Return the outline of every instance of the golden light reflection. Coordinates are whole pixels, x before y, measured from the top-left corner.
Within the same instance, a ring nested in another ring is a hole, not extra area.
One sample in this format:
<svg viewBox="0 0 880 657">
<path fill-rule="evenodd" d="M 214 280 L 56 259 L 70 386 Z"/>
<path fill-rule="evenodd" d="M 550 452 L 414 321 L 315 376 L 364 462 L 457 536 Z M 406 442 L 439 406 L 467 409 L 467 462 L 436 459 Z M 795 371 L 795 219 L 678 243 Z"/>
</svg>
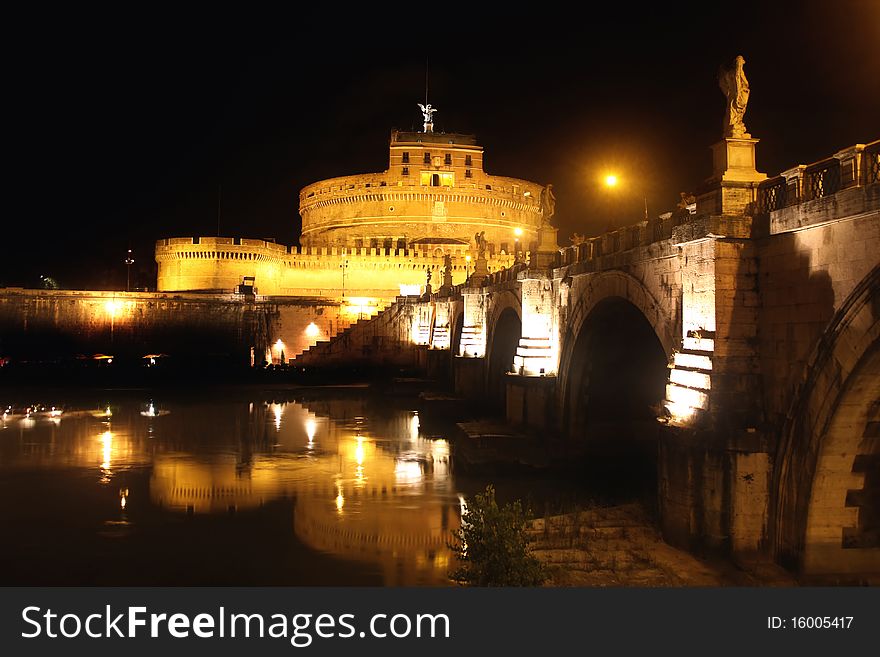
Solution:
<svg viewBox="0 0 880 657">
<path fill-rule="evenodd" d="M 432 458 L 434 460 L 435 476 L 446 476 L 450 450 L 448 442 L 444 439 L 438 439 L 433 442 L 431 450 Z"/>
<path fill-rule="evenodd" d="M 420 420 L 417 412 L 414 413 L 410 421 L 410 440 L 414 441 L 418 440 L 419 436 Z"/>
<path fill-rule="evenodd" d="M 396 482 L 400 484 L 414 484 L 420 482 L 422 478 L 422 470 L 418 461 L 410 461 L 398 459 L 395 464 L 395 469 L 394 473 Z"/>
<path fill-rule="evenodd" d="M 271 406 L 274 416 L 274 422 L 276 431 L 280 431 L 282 421 L 283 411 L 283 404 L 273 403 Z"/>
<path fill-rule="evenodd" d="M 362 466 L 364 461 L 364 456 L 363 437 L 357 435 L 357 445 L 355 451 L 355 459 L 358 465 L 358 466 Z"/>
<path fill-rule="evenodd" d="M 127 498 L 129 495 L 129 491 L 126 487 L 125 489 L 120 489 L 119 493 L 120 501 L 120 505 L 121 509 L 125 510 L 127 503 Z"/>
<path fill-rule="evenodd" d="M 343 512 L 344 502 L 345 502 L 341 486 L 337 487 L 337 495 L 335 501 L 337 512 L 341 514 Z"/>
<path fill-rule="evenodd" d="M 107 430 L 101 435 L 100 439 L 102 443 L 102 462 L 100 467 L 102 472 L 101 483 L 109 483 L 112 473 L 111 469 L 112 461 L 113 435 L 111 431 Z"/>
<path fill-rule="evenodd" d="M 309 447 L 313 445 L 314 438 L 316 434 L 317 428 L 317 423 L 313 417 L 308 417 L 305 422 L 305 429 L 308 441 Z"/>
</svg>

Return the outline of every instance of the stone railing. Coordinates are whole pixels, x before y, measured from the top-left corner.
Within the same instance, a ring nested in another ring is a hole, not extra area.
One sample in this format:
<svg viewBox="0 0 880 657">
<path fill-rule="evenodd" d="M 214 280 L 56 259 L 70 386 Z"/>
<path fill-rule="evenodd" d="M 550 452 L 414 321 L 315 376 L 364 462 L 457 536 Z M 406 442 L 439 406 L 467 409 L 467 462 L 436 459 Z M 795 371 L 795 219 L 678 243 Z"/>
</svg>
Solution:
<svg viewBox="0 0 880 657">
<path fill-rule="evenodd" d="M 422 185 L 409 178 L 393 178 L 388 174 L 374 174 L 368 177 L 355 176 L 348 178 L 335 179 L 307 186 L 300 193 L 300 213 L 308 213 L 313 210 L 337 204 L 423 200 L 422 195 L 431 195 L 437 199 L 452 202 L 479 203 L 505 206 L 522 211 L 539 212 L 541 186 L 527 181 L 498 176 L 485 175 L 477 181 L 460 181 L 453 187 L 432 186 Z"/>
<path fill-rule="evenodd" d="M 858 144 L 842 150 L 830 157 L 808 165 L 798 165 L 760 183 L 758 189 L 757 203 L 759 212 L 768 213 L 805 202 L 825 198 L 845 189 L 877 183 L 880 178 L 880 140 L 865 144 Z"/>
<path fill-rule="evenodd" d="M 581 243 L 561 248 L 557 266 L 565 266 L 593 260 L 601 257 L 649 245 L 653 243 L 672 238 L 675 228 L 694 221 L 698 216 L 683 208 L 675 212 L 665 213 L 657 217 L 613 230 L 593 237 L 587 238 Z"/>
</svg>

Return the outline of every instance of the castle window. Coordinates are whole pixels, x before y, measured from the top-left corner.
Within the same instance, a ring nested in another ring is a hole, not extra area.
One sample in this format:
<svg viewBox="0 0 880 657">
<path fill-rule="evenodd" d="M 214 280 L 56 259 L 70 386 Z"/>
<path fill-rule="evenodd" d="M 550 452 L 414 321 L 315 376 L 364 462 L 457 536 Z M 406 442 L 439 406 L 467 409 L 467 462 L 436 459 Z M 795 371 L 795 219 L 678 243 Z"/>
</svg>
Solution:
<svg viewBox="0 0 880 657">
<path fill-rule="evenodd" d="M 423 162 L 426 164 L 430 164 L 431 162 L 431 156 L 430 152 L 425 151 L 427 152 L 424 152 Z"/>
<path fill-rule="evenodd" d="M 490 184 L 486 184 L 485 187 L 486 190 L 491 190 L 492 188 Z"/>
<path fill-rule="evenodd" d="M 392 248 L 392 238 L 385 238 L 384 240 L 383 247 L 386 251 L 386 252 Z"/>
<path fill-rule="evenodd" d="M 361 238 L 356 238 L 354 241 L 354 245 L 357 250 L 358 248 L 358 250 L 363 248 L 363 239 Z"/>
<path fill-rule="evenodd" d="M 409 152 L 403 152 L 402 155 L 402 163 L 407 164 L 409 163 Z"/>
<path fill-rule="evenodd" d="M 378 248 L 378 239 L 374 238 L 370 240 L 370 249 L 374 249 Z"/>
<path fill-rule="evenodd" d="M 468 178 L 472 178 L 472 172 L 470 169 L 466 169 L 465 173 L 465 177 Z"/>
<path fill-rule="evenodd" d="M 436 174 L 432 174 L 431 179 L 431 186 L 440 186 L 440 178 L 439 174 L 434 173 Z"/>
<path fill-rule="evenodd" d="M 446 153 L 445 156 L 444 160 L 444 164 L 447 166 L 451 166 L 452 164 L 452 157 L 450 153 Z"/>
<path fill-rule="evenodd" d="M 471 167 L 472 165 L 472 156 L 470 155 L 466 155 L 465 158 L 465 166 L 467 167 Z"/>
<path fill-rule="evenodd" d="M 406 249 L 406 239 L 404 238 L 398 238 L 397 241 L 397 249 L 402 251 Z"/>
<path fill-rule="evenodd" d="M 409 167 L 405 166 L 402 169 L 402 176 L 408 176 L 409 174 Z"/>
</svg>

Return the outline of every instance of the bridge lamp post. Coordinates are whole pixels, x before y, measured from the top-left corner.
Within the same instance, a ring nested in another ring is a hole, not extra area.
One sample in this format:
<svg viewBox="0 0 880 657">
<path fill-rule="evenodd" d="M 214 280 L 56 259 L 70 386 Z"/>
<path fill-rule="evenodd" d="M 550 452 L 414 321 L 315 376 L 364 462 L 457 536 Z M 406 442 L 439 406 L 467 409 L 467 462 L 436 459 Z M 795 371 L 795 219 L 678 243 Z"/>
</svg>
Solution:
<svg viewBox="0 0 880 657">
<path fill-rule="evenodd" d="M 611 190 L 617 188 L 620 183 L 620 179 L 618 175 L 614 173 L 606 173 L 603 178 L 603 183 L 605 187 Z M 645 194 L 643 194 L 644 206 L 644 216 L 645 220 L 648 220 L 648 213 L 647 198 Z"/>
<path fill-rule="evenodd" d="M 520 238 L 523 233 L 523 229 L 520 227 L 516 227 L 514 230 L 515 247 L 514 251 L 515 255 L 515 260 L 519 262 L 520 256 Z"/>
<path fill-rule="evenodd" d="M 465 256 L 466 266 L 466 282 L 468 278 L 469 276 L 469 271 L 470 263 L 472 259 L 471 255 L 467 255 Z"/>
<path fill-rule="evenodd" d="M 131 265 L 135 262 L 133 257 L 132 250 L 128 248 L 127 256 L 124 261 L 127 267 L 127 282 L 126 291 L 130 293 L 130 271 Z"/>
</svg>

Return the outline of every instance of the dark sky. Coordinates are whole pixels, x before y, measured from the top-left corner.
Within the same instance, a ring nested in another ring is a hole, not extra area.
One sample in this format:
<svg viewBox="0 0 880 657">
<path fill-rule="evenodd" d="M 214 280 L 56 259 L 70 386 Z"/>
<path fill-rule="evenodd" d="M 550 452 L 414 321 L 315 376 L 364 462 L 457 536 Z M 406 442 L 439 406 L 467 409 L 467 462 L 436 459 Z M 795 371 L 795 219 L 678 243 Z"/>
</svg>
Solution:
<svg viewBox="0 0 880 657">
<path fill-rule="evenodd" d="M 880 0 L 722 3 L 698 11 L 691 3 L 646 9 L 629 2 L 598 12 L 593 4 L 578 5 L 578 12 L 554 11 L 534 2 L 527 13 L 512 5 L 480 5 L 443 16 L 443 4 L 417 3 L 353 14 L 334 4 L 307 14 L 160 14 L 145 10 L 139 15 L 76 12 L 10 19 L 5 92 L 8 176 L 0 284 L 37 286 L 39 274 L 54 276 L 63 287 L 125 287 L 125 249 L 134 248 L 139 285 L 153 285 L 152 247 L 158 237 L 216 234 L 218 185 L 222 185 L 221 232 L 225 235 L 272 238 L 294 244 L 299 234 L 298 189 L 321 178 L 386 169 L 389 130 L 418 128 L 421 120 L 416 103 L 424 97 L 425 56 L 430 60 L 430 99 L 436 108 L 435 130 L 475 133 L 486 150 L 485 167 L 491 173 L 555 184 L 561 244 L 574 231 L 592 235 L 612 224 L 640 220 L 644 195 L 653 215 L 673 208 L 681 191 L 693 191 L 711 172 L 709 145 L 720 138 L 724 101 L 716 81 L 717 66 L 743 53 L 752 92 L 745 121 L 758 145 L 758 169 L 772 175 L 795 164 L 819 160 L 846 146 L 880 138 Z M 614 200 L 597 184 L 600 173 L 613 167 L 624 181 Z"/>
</svg>

